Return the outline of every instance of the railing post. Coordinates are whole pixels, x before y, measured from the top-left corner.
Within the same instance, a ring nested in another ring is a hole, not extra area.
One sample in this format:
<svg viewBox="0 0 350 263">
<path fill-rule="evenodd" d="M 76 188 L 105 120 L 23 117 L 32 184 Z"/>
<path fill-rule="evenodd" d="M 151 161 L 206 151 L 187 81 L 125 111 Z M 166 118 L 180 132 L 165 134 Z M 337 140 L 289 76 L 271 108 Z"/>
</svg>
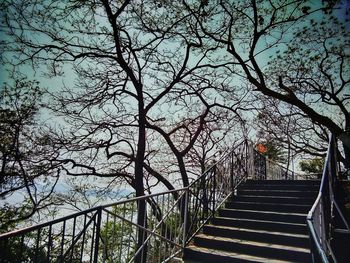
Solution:
<svg viewBox="0 0 350 263">
<path fill-rule="evenodd" d="M 216 179 L 217 169 L 217 165 L 214 166 L 213 182 L 213 200 L 212 205 L 213 203 L 212 210 L 213 211 L 215 211 L 215 207 L 216 193 Z"/>
<path fill-rule="evenodd" d="M 188 217 L 188 209 L 189 193 L 189 189 L 188 186 L 185 190 L 184 201 L 184 207 L 182 209 L 184 210 L 183 221 L 183 249 L 185 248 L 187 241 L 186 237 L 187 231 L 187 227 L 188 227 L 187 223 Z"/>
<path fill-rule="evenodd" d="M 268 161 L 266 157 L 261 155 L 263 158 L 263 166 L 264 176 L 264 180 L 267 180 L 268 178 L 267 171 L 268 173 L 267 169 Z"/>
<path fill-rule="evenodd" d="M 99 207 L 97 211 L 97 215 L 96 232 L 95 243 L 94 254 L 94 258 L 93 262 L 96 263 L 98 262 L 99 245 L 100 237 L 101 228 L 102 214 L 102 207 Z"/>
<path fill-rule="evenodd" d="M 234 166 L 233 168 L 234 164 L 234 154 L 232 150 L 231 155 L 230 170 L 230 177 L 231 187 L 231 191 L 235 190 L 234 189 L 234 178 L 233 174 Z"/>
<path fill-rule="evenodd" d="M 255 166 L 255 159 L 254 152 L 253 148 L 251 144 L 249 144 L 248 147 L 248 159 L 249 165 L 248 163 L 249 169 L 249 173 L 248 178 L 250 175 L 252 179 L 260 179 L 257 176 Z"/>
<path fill-rule="evenodd" d="M 287 168 L 284 172 L 285 176 L 284 175 L 285 178 L 283 179 L 287 180 L 288 178 L 288 171 Z"/>
</svg>

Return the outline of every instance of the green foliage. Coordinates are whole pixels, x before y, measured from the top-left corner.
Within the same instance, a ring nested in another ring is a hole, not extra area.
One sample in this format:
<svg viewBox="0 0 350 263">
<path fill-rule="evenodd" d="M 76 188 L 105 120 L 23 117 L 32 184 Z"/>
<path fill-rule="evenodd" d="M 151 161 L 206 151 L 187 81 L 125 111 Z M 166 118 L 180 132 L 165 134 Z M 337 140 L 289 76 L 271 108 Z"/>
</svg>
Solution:
<svg viewBox="0 0 350 263">
<path fill-rule="evenodd" d="M 29 218 L 37 211 L 47 206 L 47 203 L 53 203 L 49 197 L 52 192 L 52 188 L 55 184 L 58 175 L 53 173 L 54 169 L 51 161 L 53 149 L 48 140 L 42 140 L 42 138 L 48 138 L 40 134 L 38 121 L 36 118 L 40 108 L 42 106 L 41 101 L 44 91 L 38 86 L 38 82 L 24 78 L 14 80 L 12 84 L 5 83 L 0 92 L 0 197 L 3 201 L 1 209 L 1 218 L 0 231 L 7 231 L 14 227 L 13 223 Z M 16 202 L 7 200 L 15 193 L 18 193 Z M 52 182 L 47 179 L 53 175 L 56 177 Z M 40 179 L 42 183 L 39 188 L 37 182 Z"/>
<path fill-rule="evenodd" d="M 46 253 L 45 249 L 43 247 L 33 248 L 36 246 L 29 246 L 26 242 L 24 237 L 23 239 L 19 236 L 20 237 L 11 238 L 7 241 L 4 240 L 0 241 L 1 263 L 10 263 L 31 262 L 40 263 L 47 262 Z"/>
<path fill-rule="evenodd" d="M 322 173 L 324 165 L 324 159 L 322 158 L 315 158 L 308 160 L 304 160 L 299 163 L 300 169 L 305 172 L 310 173 Z"/>
<path fill-rule="evenodd" d="M 106 262 L 110 263 L 115 262 L 128 262 L 132 258 L 134 251 L 133 245 L 135 245 L 136 237 L 134 236 L 133 227 L 132 225 L 125 221 L 121 220 L 112 214 L 118 215 L 124 218 L 130 218 L 135 213 L 136 209 L 134 203 L 127 203 L 122 206 L 117 206 L 113 207 L 110 219 L 102 226 L 101 231 L 101 236 L 103 241 L 104 239 L 103 251 L 101 251 Z M 122 261 L 118 261 L 120 255 L 123 259 Z"/>
<path fill-rule="evenodd" d="M 117 215 L 131 221 L 136 218 L 137 208 L 135 203 L 130 202 L 123 205 L 119 205 L 114 207 L 103 225 L 101 229 L 101 237 L 102 243 L 100 255 L 103 257 L 104 262 L 129 262 L 134 255 L 137 241 L 137 228 L 128 222 L 120 219 Z M 175 208 L 176 212 L 169 212 L 162 210 L 165 208 L 160 206 L 158 207 L 153 207 L 153 213 L 148 215 L 147 220 L 147 228 L 151 230 L 155 229 L 155 233 L 170 240 L 176 240 L 182 233 L 182 229 L 178 226 L 181 226 L 181 217 Z M 161 258 L 165 259 L 171 249 L 172 245 L 171 244 L 156 236 L 151 236 L 148 232 L 147 236 L 149 237 L 147 244 L 148 255 L 147 256 L 149 262 L 158 262 Z M 159 224 L 159 218 L 163 218 L 167 214 L 162 224 Z M 157 212 L 157 216 L 153 215 Z M 168 201 L 162 200 L 166 203 Z"/>
<path fill-rule="evenodd" d="M 25 79 L 15 80 L 13 87 L 5 84 L 0 93 L 0 155 L 2 166 L 0 173 L 0 188 L 1 192 L 11 189 L 13 187 L 18 187 L 18 180 L 22 182 L 18 177 L 21 177 L 23 172 L 19 164 L 20 161 L 29 159 L 33 151 L 30 144 L 31 138 L 33 135 L 31 127 L 34 123 L 35 116 L 38 111 L 39 102 L 42 92 L 39 88 L 37 81 L 29 81 Z"/>
</svg>

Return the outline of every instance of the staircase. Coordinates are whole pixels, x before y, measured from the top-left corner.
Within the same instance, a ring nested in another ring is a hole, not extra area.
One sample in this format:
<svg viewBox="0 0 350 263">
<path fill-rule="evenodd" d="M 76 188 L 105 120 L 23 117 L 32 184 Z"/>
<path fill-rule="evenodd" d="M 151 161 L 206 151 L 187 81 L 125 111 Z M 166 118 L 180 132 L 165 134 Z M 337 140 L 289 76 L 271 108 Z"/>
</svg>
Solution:
<svg viewBox="0 0 350 263">
<path fill-rule="evenodd" d="M 248 180 L 237 189 L 237 193 L 228 200 L 223 208 L 219 209 L 217 216 L 204 226 L 200 234 L 197 234 L 184 251 L 184 263 L 213 262 L 217 263 L 234 262 L 311 262 L 309 239 L 306 221 L 306 216 L 317 196 L 320 182 L 315 180 Z"/>
</svg>

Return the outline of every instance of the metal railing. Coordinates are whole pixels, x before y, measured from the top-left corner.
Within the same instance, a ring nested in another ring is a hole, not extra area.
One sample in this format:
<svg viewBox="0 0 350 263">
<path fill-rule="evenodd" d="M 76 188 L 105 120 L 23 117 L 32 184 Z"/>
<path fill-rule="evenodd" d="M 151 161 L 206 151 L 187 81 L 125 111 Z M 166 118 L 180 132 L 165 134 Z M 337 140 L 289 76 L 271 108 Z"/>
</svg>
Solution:
<svg viewBox="0 0 350 263">
<path fill-rule="evenodd" d="M 214 216 L 217 210 L 233 192 L 238 185 L 248 178 L 249 152 L 249 146 L 246 140 L 244 141 L 222 157 L 217 163 L 212 166 L 200 177 L 193 182 L 191 184 L 188 188 L 188 195 L 186 200 L 187 204 L 187 228 L 186 245 L 208 220 Z"/>
<path fill-rule="evenodd" d="M 187 189 L 180 189 L 172 191 L 134 198 L 111 204 L 94 208 L 39 225 L 0 235 L 0 262 L 131 262 L 147 248 L 148 250 L 146 262 L 161 262 L 181 251 L 183 244 L 184 228 L 179 211 L 183 209 L 185 203 L 181 201 L 185 195 Z M 137 208 L 140 202 L 147 200 L 148 215 L 146 224 L 142 226 L 137 224 Z M 137 248 L 137 237 L 140 227 L 146 237 L 144 246 Z"/>
<path fill-rule="evenodd" d="M 309 229 L 311 240 L 311 249 L 313 262 L 338 262 L 333 252 L 331 245 L 331 240 L 333 236 L 333 230 L 335 219 L 335 217 L 339 218 L 344 227 L 348 232 L 350 229 L 335 199 L 334 195 L 339 166 L 337 158 L 337 144 L 335 136 L 331 135 L 321 182 L 319 193 L 316 200 L 308 214 L 307 219 L 307 224 Z"/>
<path fill-rule="evenodd" d="M 211 167 L 188 187 L 171 191 L 129 199 L 124 201 L 87 210 L 50 222 L 0 235 L 0 262 L 166 262 L 170 259 L 182 253 L 184 247 L 195 233 L 212 217 L 219 206 L 232 192 L 233 188 L 247 176 L 247 143 L 242 143 L 233 150 L 227 154 Z M 147 220 L 141 225 L 137 225 L 137 209 L 141 201 L 146 203 Z M 137 246 L 140 233 L 142 233 L 144 242 L 141 246 Z"/>
<path fill-rule="evenodd" d="M 251 165 L 251 170 L 250 174 L 253 175 L 253 179 L 268 180 L 293 180 L 296 178 L 297 174 L 293 171 L 285 167 L 274 161 L 267 158 L 252 147 L 250 147 Z"/>
<path fill-rule="evenodd" d="M 0 262 L 126 262 L 144 262 L 151 263 L 166 262 L 173 258 L 181 255 L 185 246 L 190 242 L 193 237 L 209 219 L 215 216 L 215 212 L 241 182 L 249 178 L 259 179 L 270 179 L 266 174 L 267 170 L 266 159 L 251 148 L 247 141 L 243 141 L 220 159 L 217 163 L 210 167 L 206 172 L 187 187 L 170 191 L 138 197 L 90 209 L 39 225 L 0 235 Z M 146 214 L 145 221 L 141 225 L 137 223 L 137 212 L 141 202 L 146 205 Z M 272 177 L 274 179 L 289 179 L 287 174 Z M 143 239 L 142 245 L 137 241 Z"/>
</svg>

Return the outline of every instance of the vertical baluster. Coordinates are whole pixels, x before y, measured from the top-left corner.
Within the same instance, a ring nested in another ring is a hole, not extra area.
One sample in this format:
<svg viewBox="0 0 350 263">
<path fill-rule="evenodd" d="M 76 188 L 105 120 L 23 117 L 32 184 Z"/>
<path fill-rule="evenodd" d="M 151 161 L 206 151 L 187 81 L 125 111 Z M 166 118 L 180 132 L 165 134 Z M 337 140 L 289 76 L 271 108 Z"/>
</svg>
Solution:
<svg viewBox="0 0 350 263">
<path fill-rule="evenodd" d="M 143 239 L 142 237 L 143 242 L 143 246 L 141 252 L 142 252 L 141 257 L 141 262 L 145 262 L 146 259 L 147 261 L 147 245 L 149 245 L 145 241 L 147 238 L 147 232 L 143 230 L 142 233 Z M 145 214 L 143 218 L 144 220 L 143 226 L 146 228 L 148 227 L 147 222 L 148 204 L 144 198 L 142 201 L 143 203 L 144 201 L 145 209 Z"/>
<path fill-rule="evenodd" d="M 91 239 L 90 251 L 89 255 L 90 260 L 89 261 L 90 263 L 93 262 L 94 256 L 94 242 L 95 238 L 96 224 L 96 219 L 97 213 L 96 213 L 91 217 L 93 217 L 92 220 L 93 220 L 92 225 L 92 235 L 90 241 Z"/>
<path fill-rule="evenodd" d="M 212 207 L 212 211 L 215 211 L 215 207 L 216 191 L 216 185 L 217 181 L 216 183 L 217 173 L 217 167 L 215 164 L 214 168 L 213 181 L 213 198 Z"/>
<path fill-rule="evenodd" d="M 60 250 L 60 262 L 64 262 L 64 257 L 63 259 L 64 250 L 63 252 L 64 248 L 65 234 L 66 224 L 66 220 L 63 221 L 62 236 Z"/>
<path fill-rule="evenodd" d="M 113 215 L 113 222 L 112 239 L 111 237 L 112 242 L 110 254 L 111 260 L 115 260 L 115 256 L 117 256 L 119 251 L 114 251 L 115 246 L 117 249 L 122 249 L 119 245 L 118 247 L 117 238 L 117 233 L 116 229 L 117 223 L 117 219 L 115 215 Z M 116 212 L 117 206 L 115 206 L 115 208 L 114 212 Z M 121 262 L 120 258 L 119 261 Z"/>
<path fill-rule="evenodd" d="M 37 262 L 38 260 L 39 253 L 40 239 L 41 229 L 40 227 L 37 231 L 36 243 L 35 248 L 35 253 L 34 262 Z"/>
<path fill-rule="evenodd" d="M 231 188 L 231 193 L 234 189 L 234 184 L 235 186 L 234 181 L 234 152 L 232 151 L 230 155 L 231 159 L 230 166 L 230 172 Z"/>
<path fill-rule="evenodd" d="M 24 244 L 24 240 L 25 234 L 22 234 L 21 237 L 20 249 L 19 253 L 20 252 L 19 258 L 22 262 L 22 258 L 24 262 L 26 260 L 24 259 L 23 258 Z M 8 239 L 6 240 L 7 242 L 8 245 Z"/>
<path fill-rule="evenodd" d="M 48 238 L 47 256 L 47 262 L 50 262 L 50 257 L 52 245 L 52 226 L 50 223 L 49 227 Z"/>
<path fill-rule="evenodd" d="M 87 229 L 85 229 L 86 225 L 87 216 L 88 215 L 84 214 L 84 221 L 82 230 L 83 232 L 82 243 L 81 247 L 80 260 L 81 261 L 83 260 L 84 252 L 85 238 Z"/>
<path fill-rule="evenodd" d="M 132 233 L 132 237 L 134 238 L 128 239 L 128 247 L 131 247 L 132 249 L 130 253 L 129 254 L 133 256 L 135 254 L 137 246 L 138 232 L 138 227 L 133 225 L 130 225 L 130 232 Z M 131 214 L 127 216 L 130 217 L 130 221 L 137 224 L 138 214 L 138 201 L 134 201 L 132 204 L 131 210 Z"/>
<path fill-rule="evenodd" d="M 161 197 L 157 196 L 156 199 L 156 206 L 157 204 L 160 210 L 161 215 L 162 214 L 164 210 L 164 196 L 166 195 L 161 195 Z M 163 236 L 167 237 L 167 235 L 166 222 L 163 222 L 160 226 L 160 234 Z M 155 249 L 158 249 L 158 252 L 154 254 L 158 254 L 158 258 L 156 259 L 155 257 L 155 260 L 158 260 L 154 262 L 160 262 L 161 256 L 161 250 L 162 250 L 160 246 L 159 247 L 155 247 Z M 164 227 L 164 223 L 165 225 L 165 230 Z M 161 199 L 161 201 L 158 200 Z M 162 215 L 161 218 L 162 220 Z"/>
<path fill-rule="evenodd" d="M 184 213 L 185 215 L 184 206 L 184 202 L 185 198 L 184 193 L 180 192 L 179 193 L 178 202 L 179 202 L 177 206 L 176 205 L 177 211 L 177 213 L 179 217 L 179 229 L 178 238 L 177 240 L 178 244 L 183 244 L 183 237 L 184 231 L 183 229 L 185 225 L 184 222 Z"/>
<path fill-rule="evenodd" d="M 72 238 L 71 247 L 71 252 L 70 261 L 72 262 L 74 254 L 74 245 L 75 235 L 76 221 L 76 217 L 74 217 L 73 220 Z"/>
<path fill-rule="evenodd" d="M 173 240 L 174 233 L 173 232 L 173 217 L 172 208 L 171 208 L 173 204 L 173 196 L 170 194 L 166 194 L 167 202 L 167 208 L 163 211 L 163 215 L 168 213 L 168 214 L 165 219 L 166 234 L 166 238 L 169 240 Z M 163 244 L 160 239 L 160 241 L 161 247 L 164 252 L 162 256 L 162 259 L 166 258 L 167 255 L 169 255 L 169 243 L 167 243 L 167 242 Z"/>
<path fill-rule="evenodd" d="M 105 236 L 101 238 L 105 239 L 104 240 L 103 255 L 103 261 L 104 263 L 107 259 L 108 257 L 108 252 L 109 238 L 109 230 L 110 232 L 109 225 L 110 225 L 109 220 L 110 215 L 109 211 L 106 210 L 107 215 L 105 227 Z"/>
<path fill-rule="evenodd" d="M 133 234 L 133 230 L 134 226 L 132 225 L 130 225 L 130 235 L 127 241 L 128 243 L 127 248 L 128 246 L 127 253 L 127 259 L 129 256 L 130 252 L 130 248 L 132 247 L 130 243 L 132 242 L 132 236 L 134 239 L 134 244 L 133 248 L 135 252 L 136 242 L 136 232 L 134 236 Z M 133 222 L 134 218 L 134 214 L 136 202 L 132 202 L 131 209 L 130 221 Z"/>
<path fill-rule="evenodd" d="M 98 261 L 99 250 L 100 236 L 101 227 L 102 217 L 102 207 L 99 207 L 97 211 L 97 215 L 96 231 L 95 244 L 94 263 L 97 263 Z"/>
<path fill-rule="evenodd" d="M 119 244 L 120 244 L 119 251 L 120 249 L 119 254 L 119 258 L 121 261 L 123 254 L 122 256 L 123 250 L 123 239 L 124 235 L 123 237 L 124 229 L 124 220 L 121 220 L 121 228 Z M 125 218 L 126 210 L 126 203 L 124 203 L 122 209 L 122 215 L 123 219 Z"/>
<path fill-rule="evenodd" d="M 204 208 L 200 205 L 198 205 L 199 199 L 202 196 L 199 196 L 199 192 L 197 196 L 196 193 L 193 193 L 192 199 L 193 205 L 193 218 L 196 224 L 194 225 L 192 230 L 195 231 L 194 227 L 195 228 L 197 228 L 199 221 L 200 219 L 201 221 L 201 214 L 198 214 L 201 213 L 204 211 L 199 211 L 199 213 L 198 213 L 198 209 L 199 210 Z M 208 188 L 204 189 L 207 190 L 207 189 Z M 198 190 L 197 191 L 198 193 Z"/>
<path fill-rule="evenodd" d="M 169 233 L 168 235 L 169 239 L 173 241 L 173 237 L 177 234 L 174 231 L 174 215 L 171 211 L 171 206 L 173 205 L 172 196 L 169 194 L 167 194 L 168 199 L 169 201 L 168 203 L 169 205 L 167 209 L 167 213 L 168 211 L 170 212 L 168 216 L 168 221 L 169 223 L 168 228 L 169 226 L 168 233 Z M 169 249 L 169 245 L 165 243 L 167 252 L 168 254 Z"/>
<path fill-rule="evenodd" d="M 187 188 L 183 191 L 185 191 L 184 200 L 185 200 L 183 204 L 184 206 L 184 210 L 183 227 L 183 248 L 185 248 L 187 241 L 186 235 L 187 233 L 188 223 L 187 225 L 188 220 L 188 216 L 189 210 L 188 206 L 189 200 L 189 188 Z M 182 207 L 181 208 L 182 210 Z"/>
</svg>

